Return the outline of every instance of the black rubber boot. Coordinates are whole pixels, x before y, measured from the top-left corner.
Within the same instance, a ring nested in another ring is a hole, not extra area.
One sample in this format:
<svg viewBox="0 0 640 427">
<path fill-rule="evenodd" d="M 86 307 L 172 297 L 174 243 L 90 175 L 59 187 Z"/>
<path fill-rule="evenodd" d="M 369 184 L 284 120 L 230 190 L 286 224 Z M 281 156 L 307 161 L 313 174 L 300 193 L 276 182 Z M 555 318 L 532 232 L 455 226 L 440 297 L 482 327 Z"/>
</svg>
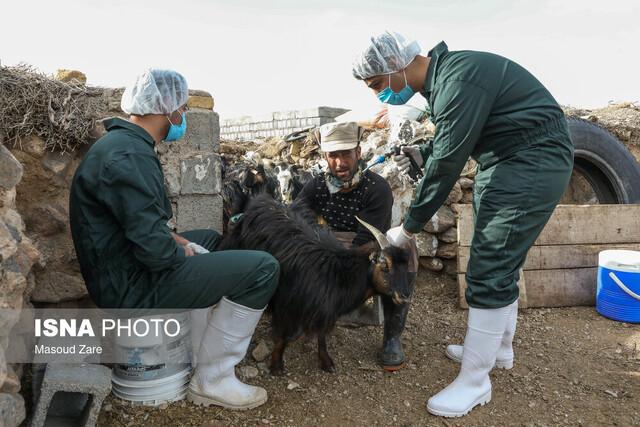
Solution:
<svg viewBox="0 0 640 427">
<path fill-rule="evenodd" d="M 382 298 L 384 317 L 384 333 L 382 349 L 380 356 L 382 366 L 384 370 L 393 371 L 401 369 L 404 365 L 405 359 L 405 355 L 402 348 L 401 335 L 404 329 L 407 315 L 409 310 L 410 301 L 415 283 L 416 273 L 409 273 L 409 301 L 401 305 L 394 304 L 390 297 L 384 296 Z"/>
</svg>

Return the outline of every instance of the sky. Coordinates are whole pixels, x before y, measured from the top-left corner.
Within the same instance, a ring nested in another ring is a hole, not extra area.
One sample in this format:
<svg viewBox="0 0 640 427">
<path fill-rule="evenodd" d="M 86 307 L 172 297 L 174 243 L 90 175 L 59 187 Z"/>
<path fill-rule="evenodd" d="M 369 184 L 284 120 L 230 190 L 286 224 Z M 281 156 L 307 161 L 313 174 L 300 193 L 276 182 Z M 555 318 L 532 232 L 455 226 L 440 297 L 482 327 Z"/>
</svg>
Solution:
<svg viewBox="0 0 640 427">
<path fill-rule="evenodd" d="M 221 119 L 285 110 L 309 108 L 323 105 L 375 112 L 380 106 L 374 94 L 351 75 L 351 64 L 355 54 L 363 49 L 369 35 L 390 28 L 418 41 L 425 53 L 443 39 L 451 50 L 481 50 L 503 55 L 521 64 L 541 80 L 561 104 L 590 108 L 603 106 L 610 102 L 640 102 L 640 0 L 407 0 L 385 1 L 363 0 L 278 0 L 247 0 L 225 1 L 203 0 L 109 0 L 21 0 L 5 2 L 0 10 L 0 63 L 11 66 L 23 61 L 50 75 L 60 68 L 76 69 L 86 73 L 90 85 L 115 87 L 129 85 L 146 67 L 173 68 L 187 77 L 190 88 L 206 90 L 212 94 Z"/>
</svg>

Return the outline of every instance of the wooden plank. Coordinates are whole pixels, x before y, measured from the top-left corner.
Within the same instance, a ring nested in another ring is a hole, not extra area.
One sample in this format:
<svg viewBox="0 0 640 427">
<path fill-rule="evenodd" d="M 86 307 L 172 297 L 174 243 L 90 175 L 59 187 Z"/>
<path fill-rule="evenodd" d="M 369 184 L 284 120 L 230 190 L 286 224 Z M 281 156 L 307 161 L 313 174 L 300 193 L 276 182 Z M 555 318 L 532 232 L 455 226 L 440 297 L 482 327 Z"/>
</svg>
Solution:
<svg viewBox="0 0 640 427">
<path fill-rule="evenodd" d="M 535 270 L 524 271 L 524 285 L 519 283 L 521 292 L 519 305 L 523 308 L 544 307 L 587 306 L 595 305 L 595 299 L 597 268 L 577 268 L 575 269 Z M 459 286 L 459 303 L 462 308 L 468 308 L 464 296 L 466 285 L 464 274 L 458 274 Z"/>
<path fill-rule="evenodd" d="M 518 286 L 520 290 L 519 299 L 519 308 L 527 308 L 529 307 L 527 295 L 526 281 L 524 273 L 521 269 L 520 271 L 520 279 L 518 282 Z M 468 309 L 468 305 L 465 298 L 466 284 L 465 274 L 458 274 L 459 294 L 459 301 L 460 307 L 464 309 Z"/>
<path fill-rule="evenodd" d="M 640 205 L 558 205 L 544 229 L 534 245 L 594 244 L 611 243 L 633 243 L 640 242 Z M 455 205 L 458 212 L 458 243 L 462 246 L 470 246 L 473 234 L 473 215 L 471 205 L 461 205 Z"/>
<path fill-rule="evenodd" d="M 578 269 L 540 270 L 524 271 L 527 282 L 527 298 L 529 303 L 529 307 L 552 307 L 575 306 L 591 306 L 595 305 L 595 299 L 597 275 L 597 268 L 582 268 Z"/>
<path fill-rule="evenodd" d="M 533 246 L 528 254 L 522 270 L 537 270 L 556 269 L 579 268 L 597 267 L 598 263 L 598 252 L 610 249 L 623 249 L 640 251 L 640 243 L 616 244 L 584 245 L 573 245 Z M 458 246 L 458 273 L 466 273 L 470 254 L 470 247 L 464 246 Z"/>
</svg>

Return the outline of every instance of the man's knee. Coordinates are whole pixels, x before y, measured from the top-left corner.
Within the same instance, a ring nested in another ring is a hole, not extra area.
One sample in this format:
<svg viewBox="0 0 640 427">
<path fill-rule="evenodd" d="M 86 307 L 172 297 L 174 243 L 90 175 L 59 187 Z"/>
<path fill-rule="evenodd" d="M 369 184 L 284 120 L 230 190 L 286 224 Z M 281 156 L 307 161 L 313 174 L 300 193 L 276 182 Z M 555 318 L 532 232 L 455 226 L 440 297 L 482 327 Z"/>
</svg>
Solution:
<svg viewBox="0 0 640 427">
<path fill-rule="evenodd" d="M 259 272 L 260 274 L 264 275 L 264 280 L 258 279 L 268 289 L 271 295 L 274 293 L 277 286 L 280 273 L 280 266 L 278 261 L 271 255 L 265 252 L 261 253 L 262 259 L 260 263 Z"/>
</svg>

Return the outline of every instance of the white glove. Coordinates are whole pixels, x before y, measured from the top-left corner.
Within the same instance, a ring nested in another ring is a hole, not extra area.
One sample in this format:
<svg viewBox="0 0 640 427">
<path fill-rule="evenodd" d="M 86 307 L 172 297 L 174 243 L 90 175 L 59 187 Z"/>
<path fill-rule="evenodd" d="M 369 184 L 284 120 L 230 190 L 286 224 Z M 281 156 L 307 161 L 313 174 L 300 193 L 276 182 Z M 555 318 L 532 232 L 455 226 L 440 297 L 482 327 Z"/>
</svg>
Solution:
<svg viewBox="0 0 640 427">
<path fill-rule="evenodd" d="M 408 272 L 412 273 L 416 273 L 418 268 L 418 252 L 415 234 L 410 233 L 405 230 L 402 225 L 389 229 L 386 234 L 387 239 L 392 245 L 409 250 L 409 255 Z"/>
<path fill-rule="evenodd" d="M 210 252 L 205 248 L 193 242 L 191 242 L 186 245 L 186 246 L 190 248 L 197 254 L 205 254 Z"/>
<path fill-rule="evenodd" d="M 400 155 L 396 155 L 392 158 L 396 164 L 396 166 L 400 172 L 407 172 L 411 169 L 411 164 L 410 160 L 408 156 L 411 156 L 415 161 L 418 167 L 422 167 L 424 163 L 422 156 L 418 147 L 418 145 L 413 145 L 411 146 L 402 146 Z"/>
</svg>

